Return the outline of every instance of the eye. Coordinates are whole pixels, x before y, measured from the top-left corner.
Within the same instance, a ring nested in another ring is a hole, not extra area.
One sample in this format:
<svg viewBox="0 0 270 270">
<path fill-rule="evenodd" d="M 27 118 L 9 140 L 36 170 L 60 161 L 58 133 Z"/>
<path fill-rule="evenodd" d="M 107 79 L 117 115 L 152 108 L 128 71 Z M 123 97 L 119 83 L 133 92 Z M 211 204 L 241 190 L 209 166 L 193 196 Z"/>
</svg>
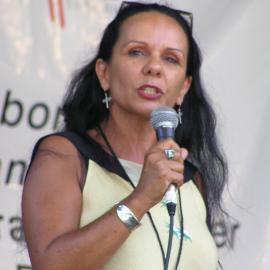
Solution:
<svg viewBox="0 0 270 270">
<path fill-rule="evenodd" d="M 135 48 L 137 49 L 132 49 L 127 53 L 131 56 L 144 56 L 145 54 L 145 52 L 141 49 L 139 49 Z"/>
<path fill-rule="evenodd" d="M 168 62 L 174 64 L 175 64 L 179 63 L 178 59 L 176 57 L 169 55 L 167 56 L 165 56 L 164 59 Z"/>
</svg>

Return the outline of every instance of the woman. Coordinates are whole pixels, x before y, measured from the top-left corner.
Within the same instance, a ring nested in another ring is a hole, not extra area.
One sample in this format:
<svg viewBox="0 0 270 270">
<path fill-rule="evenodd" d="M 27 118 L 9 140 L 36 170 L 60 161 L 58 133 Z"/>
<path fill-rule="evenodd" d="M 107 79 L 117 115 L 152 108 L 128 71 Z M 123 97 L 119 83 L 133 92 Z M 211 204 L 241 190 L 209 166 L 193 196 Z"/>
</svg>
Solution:
<svg viewBox="0 0 270 270">
<path fill-rule="evenodd" d="M 217 269 L 216 247 L 210 233 L 214 219 L 220 211 L 220 202 L 226 174 L 226 168 L 215 139 L 215 121 L 213 113 L 201 86 L 199 72 L 201 61 L 198 47 L 192 36 L 191 26 L 183 17 L 181 12 L 162 5 L 133 3 L 124 2 L 116 17 L 106 28 L 96 57 L 88 64 L 78 71 L 71 82 L 63 107 L 65 119 L 65 132 L 43 138 L 36 144 L 24 188 L 22 206 L 25 235 L 33 268 L 37 270 L 42 269 L 164 269 L 168 234 L 168 215 L 164 205 L 163 197 L 170 184 L 175 184 L 179 189 L 179 202 L 175 222 L 172 252 L 170 259 L 169 269 Z M 184 113 L 182 125 L 177 126 L 175 140 L 168 139 L 157 142 L 155 132 L 149 123 L 150 113 L 159 106 L 170 106 L 177 110 L 181 107 Z M 174 149 L 173 159 L 168 160 L 164 152 L 168 149 Z"/>
</svg>

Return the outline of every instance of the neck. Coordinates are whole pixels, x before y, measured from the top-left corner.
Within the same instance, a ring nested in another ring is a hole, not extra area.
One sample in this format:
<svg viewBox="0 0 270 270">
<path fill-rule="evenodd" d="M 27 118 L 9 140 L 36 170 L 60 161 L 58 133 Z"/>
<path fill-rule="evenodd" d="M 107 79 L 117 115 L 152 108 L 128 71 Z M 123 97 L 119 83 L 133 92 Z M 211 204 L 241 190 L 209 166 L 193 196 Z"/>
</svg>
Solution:
<svg viewBox="0 0 270 270">
<path fill-rule="evenodd" d="M 102 123 L 101 128 L 102 128 L 118 158 L 124 159 L 143 164 L 145 154 L 148 149 L 156 142 L 156 137 L 155 132 L 150 125 L 149 119 L 143 119 L 140 117 L 135 116 L 129 117 L 117 115 L 117 119 L 112 115 L 110 115 L 107 121 Z"/>
</svg>

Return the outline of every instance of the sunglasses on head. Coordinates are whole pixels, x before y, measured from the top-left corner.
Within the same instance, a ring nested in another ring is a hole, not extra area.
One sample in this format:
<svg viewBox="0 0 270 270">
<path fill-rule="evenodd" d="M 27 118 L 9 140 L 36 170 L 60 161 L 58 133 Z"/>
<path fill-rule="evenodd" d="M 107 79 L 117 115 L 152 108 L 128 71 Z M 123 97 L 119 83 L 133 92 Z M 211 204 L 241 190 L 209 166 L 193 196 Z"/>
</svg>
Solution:
<svg viewBox="0 0 270 270">
<path fill-rule="evenodd" d="M 191 12 L 175 9 L 168 7 L 170 9 L 177 12 L 187 23 L 190 29 L 190 30 L 192 34 L 193 24 L 193 14 Z M 128 7 L 133 7 L 131 6 L 138 7 L 146 5 L 144 3 L 129 1 L 123 1 L 120 6 L 119 11 L 120 11 Z"/>
</svg>

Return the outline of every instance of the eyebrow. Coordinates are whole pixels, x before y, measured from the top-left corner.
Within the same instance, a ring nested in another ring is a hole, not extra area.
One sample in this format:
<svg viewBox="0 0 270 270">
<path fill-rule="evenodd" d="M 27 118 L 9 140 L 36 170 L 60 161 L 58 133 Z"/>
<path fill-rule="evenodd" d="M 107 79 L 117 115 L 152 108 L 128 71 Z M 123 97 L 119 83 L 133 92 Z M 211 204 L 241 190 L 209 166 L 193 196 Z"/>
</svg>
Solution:
<svg viewBox="0 0 270 270">
<path fill-rule="evenodd" d="M 132 43 L 137 43 L 143 45 L 147 45 L 147 43 L 143 41 L 131 40 L 127 42 L 124 44 L 124 47 Z M 179 49 L 180 48 L 167 47 L 166 49 L 170 50 L 171 51 L 177 51 L 184 55 L 184 54 L 183 50 Z"/>
</svg>

